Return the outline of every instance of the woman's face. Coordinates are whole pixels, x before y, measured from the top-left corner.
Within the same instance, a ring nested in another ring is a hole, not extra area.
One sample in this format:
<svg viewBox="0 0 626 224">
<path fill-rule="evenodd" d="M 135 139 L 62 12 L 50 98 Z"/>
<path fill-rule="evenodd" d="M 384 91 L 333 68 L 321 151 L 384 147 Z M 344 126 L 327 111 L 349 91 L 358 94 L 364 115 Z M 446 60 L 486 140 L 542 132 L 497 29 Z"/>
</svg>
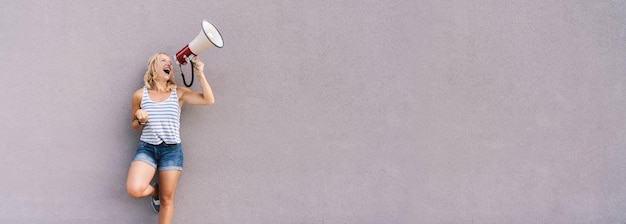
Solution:
<svg viewBox="0 0 626 224">
<path fill-rule="evenodd" d="M 173 69 L 170 57 L 164 54 L 161 54 L 157 56 L 155 64 L 155 78 L 158 80 L 169 80 Z"/>
</svg>

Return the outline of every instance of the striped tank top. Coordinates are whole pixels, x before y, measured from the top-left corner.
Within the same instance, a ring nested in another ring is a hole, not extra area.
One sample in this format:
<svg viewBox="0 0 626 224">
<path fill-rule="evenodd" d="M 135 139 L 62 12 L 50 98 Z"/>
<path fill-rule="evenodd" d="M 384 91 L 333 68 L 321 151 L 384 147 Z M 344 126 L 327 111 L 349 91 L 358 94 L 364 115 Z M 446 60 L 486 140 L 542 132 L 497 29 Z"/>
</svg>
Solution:
<svg viewBox="0 0 626 224">
<path fill-rule="evenodd" d="M 150 99 L 147 88 L 144 86 L 142 99 L 141 102 L 141 109 L 145 110 L 148 114 L 148 120 L 143 129 L 140 140 L 153 145 L 158 145 L 164 142 L 167 144 L 176 144 L 181 142 L 179 131 L 180 110 L 176 90 L 177 89 L 173 88 L 169 97 L 164 102 L 155 102 Z"/>
</svg>

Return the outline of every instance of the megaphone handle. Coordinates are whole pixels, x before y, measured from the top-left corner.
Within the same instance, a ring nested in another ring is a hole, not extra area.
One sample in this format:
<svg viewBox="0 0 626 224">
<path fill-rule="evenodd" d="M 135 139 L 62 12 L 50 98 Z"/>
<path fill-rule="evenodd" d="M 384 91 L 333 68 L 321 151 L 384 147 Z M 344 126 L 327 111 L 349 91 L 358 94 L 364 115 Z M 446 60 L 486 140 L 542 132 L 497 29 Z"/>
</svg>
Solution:
<svg viewBox="0 0 626 224">
<path fill-rule="evenodd" d="M 192 78 L 190 83 L 189 86 L 188 86 L 185 84 L 188 88 L 189 87 L 193 84 L 194 78 L 195 77 L 194 70 L 194 62 L 193 58 L 188 56 L 188 58 L 190 62 L 191 68 L 191 72 Z"/>
</svg>

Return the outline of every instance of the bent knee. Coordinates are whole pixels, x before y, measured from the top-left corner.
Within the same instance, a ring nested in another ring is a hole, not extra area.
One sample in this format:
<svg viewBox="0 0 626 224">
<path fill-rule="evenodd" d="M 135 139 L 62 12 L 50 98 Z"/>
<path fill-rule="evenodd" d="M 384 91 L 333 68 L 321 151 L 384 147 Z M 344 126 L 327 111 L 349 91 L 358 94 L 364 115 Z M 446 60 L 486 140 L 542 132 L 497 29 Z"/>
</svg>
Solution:
<svg viewBox="0 0 626 224">
<path fill-rule="evenodd" d="M 133 186 L 127 185 L 127 192 L 130 197 L 135 198 L 139 198 L 147 196 L 145 194 L 147 187 L 148 186 Z"/>
<path fill-rule="evenodd" d="M 142 192 L 130 190 L 127 190 L 128 195 L 133 198 L 140 198 L 145 196 L 142 193 Z"/>
</svg>

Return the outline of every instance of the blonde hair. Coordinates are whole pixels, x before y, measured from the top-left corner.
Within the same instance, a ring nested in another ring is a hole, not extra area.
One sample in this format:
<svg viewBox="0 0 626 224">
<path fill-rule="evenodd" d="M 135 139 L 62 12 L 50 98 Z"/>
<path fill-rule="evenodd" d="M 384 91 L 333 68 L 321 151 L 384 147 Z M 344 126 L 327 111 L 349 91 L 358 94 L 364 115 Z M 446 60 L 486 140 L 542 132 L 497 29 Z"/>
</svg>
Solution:
<svg viewBox="0 0 626 224">
<path fill-rule="evenodd" d="M 154 54 L 153 54 L 148 61 L 147 66 L 147 70 L 144 76 L 144 82 L 145 86 L 149 89 L 151 89 L 156 86 L 155 85 L 155 81 L 154 79 L 156 71 L 155 66 L 157 60 L 159 55 L 165 55 L 169 57 L 170 56 L 166 53 L 162 52 L 158 52 Z M 170 91 L 176 87 L 173 74 L 169 76 L 171 77 L 167 80 L 166 91 Z M 173 71 L 170 71 L 171 74 Z"/>
</svg>

